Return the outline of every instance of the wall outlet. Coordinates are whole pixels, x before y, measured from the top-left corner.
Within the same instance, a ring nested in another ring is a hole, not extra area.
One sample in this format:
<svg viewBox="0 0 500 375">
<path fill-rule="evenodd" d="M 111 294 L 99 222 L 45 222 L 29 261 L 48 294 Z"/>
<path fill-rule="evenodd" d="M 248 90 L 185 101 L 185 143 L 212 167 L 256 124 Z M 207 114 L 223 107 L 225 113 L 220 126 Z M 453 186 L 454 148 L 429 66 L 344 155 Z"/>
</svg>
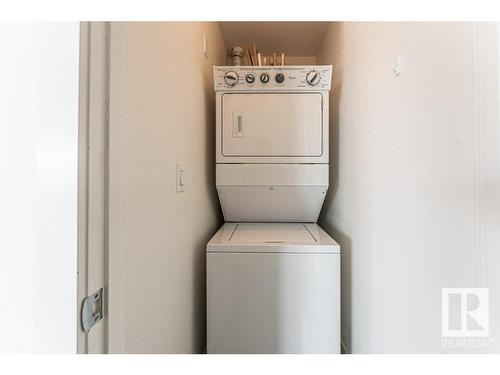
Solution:
<svg viewBox="0 0 500 375">
<path fill-rule="evenodd" d="M 206 33 L 204 33 L 203 36 L 203 52 L 206 59 L 208 59 L 208 38 Z"/>
</svg>

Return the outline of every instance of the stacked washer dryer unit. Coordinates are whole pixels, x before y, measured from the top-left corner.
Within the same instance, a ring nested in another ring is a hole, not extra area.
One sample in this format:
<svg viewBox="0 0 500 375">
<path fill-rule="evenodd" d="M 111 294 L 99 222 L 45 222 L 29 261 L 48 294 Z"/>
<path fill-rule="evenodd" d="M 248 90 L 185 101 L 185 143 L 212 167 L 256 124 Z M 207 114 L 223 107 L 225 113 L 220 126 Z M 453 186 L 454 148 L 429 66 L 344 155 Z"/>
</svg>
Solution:
<svg viewBox="0 0 500 375">
<path fill-rule="evenodd" d="M 214 67 L 214 80 L 216 95 L 216 187 L 226 223 L 207 244 L 207 352 L 212 353 L 340 353 L 340 246 L 316 224 L 328 187 L 329 139 L 328 93 L 331 85 L 332 66 L 232 67 Z"/>
</svg>

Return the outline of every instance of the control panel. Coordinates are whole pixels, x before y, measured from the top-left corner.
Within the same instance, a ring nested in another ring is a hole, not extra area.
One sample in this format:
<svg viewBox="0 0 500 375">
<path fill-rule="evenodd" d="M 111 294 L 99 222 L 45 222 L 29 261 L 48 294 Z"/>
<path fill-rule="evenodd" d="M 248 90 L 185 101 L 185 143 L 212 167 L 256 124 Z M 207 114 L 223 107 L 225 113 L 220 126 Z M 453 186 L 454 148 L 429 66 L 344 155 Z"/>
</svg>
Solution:
<svg viewBox="0 0 500 375">
<path fill-rule="evenodd" d="M 314 66 L 214 66 L 214 81 L 215 91 L 238 90 L 270 90 L 277 91 L 284 90 L 288 91 L 293 90 L 310 90 L 317 91 L 330 90 L 332 73 L 332 65 L 316 65 Z"/>
</svg>

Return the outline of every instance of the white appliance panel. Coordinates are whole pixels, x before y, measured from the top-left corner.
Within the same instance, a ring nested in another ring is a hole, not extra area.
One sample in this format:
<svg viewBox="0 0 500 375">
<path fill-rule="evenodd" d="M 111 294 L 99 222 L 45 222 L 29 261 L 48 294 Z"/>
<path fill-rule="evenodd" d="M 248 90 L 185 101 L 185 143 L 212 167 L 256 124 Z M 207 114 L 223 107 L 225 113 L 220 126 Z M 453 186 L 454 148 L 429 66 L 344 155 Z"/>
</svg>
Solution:
<svg viewBox="0 0 500 375">
<path fill-rule="evenodd" d="M 297 253 L 320 254 L 340 254 L 340 246 L 323 230 L 317 224 L 311 223 L 243 223 L 225 223 L 207 244 L 207 252 L 256 253 L 262 252 L 265 253 Z"/>
<path fill-rule="evenodd" d="M 288 222 L 316 222 L 328 188 L 328 164 L 217 164 L 216 169 L 216 186 L 225 220 L 231 222 L 243 221 Z"/>
<path fill-rule="evenodd" d="M 215 91 L 235 91 L 242 90 L 249 91 L 262 90 L 285 91 L 295 90 L 296 91 L 329 91 L 331 87 L 332 73 L 332 65 L 317 65 L 315 66 L 214 66 L 213 70 L 214 84 Z M 263 74 L 267 75 L 270 80 L 264 81 L 260 80 Z M 307 79 L 317 75 L 317 79 L 313 83 Z M 230 82 L 226 80 L 228 73 L 234 78 Z M 280 82 L 276 79 L 278 75 L 282 75 L 283 80 Z M 249 77 L 253 77 L 253 80 L 248 80 Z"/>
<path fill-rule="evenodd" d="M 302 223 L 275 223 L 271 224 L 255 223 L 238 223 L 233 233 L 229 242 L 239 244 L 259 243 L 274 244 L 284 243 L 303 244 L 315 244 L 317 241 L 311 232 Z"/>
<path fill-rule="evenodd" d="M 328 185 L 322 186 L 218 186 L 217 190 L 223 213 L 226 222 L 311 222 L 313 223 L 317 221 L 324 200 L 328 189 Z"/>
<path fill-rule="evenodd" d="M 216 185 L 220 186 L 228 185 L 237 186 L 328 186 L 329 180 L 329 164 L 216 164 Z"/>
<path fill-rule="evenodd" d="M 207 353 L 340 353 L 340 254 L 245 253 L 207 253 Z"/>
<path fill-rule="evenodd" d="M 322 95 L 318 93 L 303 93 L 292 92 L 288 93 L 226 93 L 222 95 L 222 156 L 255 157 L 320 157 L 323 152 L 323 130 Z"/>
</svg>

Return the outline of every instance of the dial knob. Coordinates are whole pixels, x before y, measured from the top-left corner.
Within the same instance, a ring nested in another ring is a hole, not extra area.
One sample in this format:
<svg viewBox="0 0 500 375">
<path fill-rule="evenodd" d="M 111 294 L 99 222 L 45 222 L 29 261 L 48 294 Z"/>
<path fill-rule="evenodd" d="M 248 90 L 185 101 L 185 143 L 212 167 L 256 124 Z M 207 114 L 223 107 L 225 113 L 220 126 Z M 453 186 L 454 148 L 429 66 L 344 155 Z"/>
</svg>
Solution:
<svg viewBox="0 0 500 375">
<path fill-rule="evenodd" d="M 311 86 L 315 86 L 320 82 L 321 78 L 320 74 L 316 71 L 315 70 L 308 72 L 306 76 L 306 82 Z"/>
<path fill-rule="evenodd" d="M 245 78 L 246 80 L 246 82 L 251 83 L 253 83 L 255 81 L 255 77 L 254 74 L 248 73 L 250 74 L 247 74 Z"/>
<path fill-rule="evenodd" d="M 231 86 L 235 86 L 237 84 L 238 80 L 238 75 L 236 72 L 232 71 L 225 72 L 224 79 L 227 85 Z"/>
<path fill-rule="evenodd" d="M 269 81 L 269 74 L 265 73 L 262 73 L 260 77 L 260 81 L 263 83 L 268 83 Z"/>
<path fill-rule="evenodd" d="M 282 73 L 278 73 L 277 75 L 276 73 L 275 79 L 277 83 L 283 83 L 285 79 L 284 75 Z"/>
</svg>

